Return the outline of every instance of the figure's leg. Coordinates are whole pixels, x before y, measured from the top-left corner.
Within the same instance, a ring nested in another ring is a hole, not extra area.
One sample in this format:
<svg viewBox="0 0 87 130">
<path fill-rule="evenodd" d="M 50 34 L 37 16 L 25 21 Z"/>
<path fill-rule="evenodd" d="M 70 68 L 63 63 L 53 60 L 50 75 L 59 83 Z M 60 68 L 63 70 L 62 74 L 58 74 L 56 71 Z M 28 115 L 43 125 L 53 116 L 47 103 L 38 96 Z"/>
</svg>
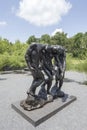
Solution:
<svg viewBox="0 0 87 130">
<path fill-rule="evenodd" d="M 35 72 L 32 73 L 33 77 L 34 78 L 32 83 L 27 93 L 29 94 L 30 92 L 31 95 L 35 95 L 36 88 L 44 81 L 44 76 L 42 72 L 38 70 L 39 71 Z"/>
<path fill-rule="evenodd" d="M 59 89 L 60 91 L 63 84 L 64 77 L 65 73 L 65 70 L 61 72 L 61 71 L 60 69 L 60 73 L 59 76 L 60 74 L 59 85 Z"/>
<path fill-rule="evenodd" d="M 47 83 L 47 94 L 51 93 L 49 92 L 52 84 L 53 77 L 51 72 L 47 69 L 46 68 L 45 66 L 43 69 L 46 74 L 48 78 L 46 79 L 45 80 L 45 86 Z"/>
<path fill-rule="evenodd" d="M 59 89 L 60 91 L 63 84 L 63 78 L 59 80 Z"/>
<path fill-rule="evenodd" d="M 59 74 L 60 72 L 59 76 L 60 74 L 59 84 L 59 88 L 60 90 L 63 84 L 63 81 L 65 73 L 66 65 L 66 58 L 65 51 L 63 55 L 59 55 L 61 56 L 59 57 L 62 68 L 61 70 L 60 68 Z"/>
<path fill-rule="evenodd" d="M 59 69 L 58 67 L 55 73 L 55 82 L 54 86 L 58 87 L 59 79 Z"/>
<path fill-rule="evenodd" d="M 30 88 L 29 89 L 29 93 L 33 95 L 35 95 L 36 88 L 44 81 L 41 79 L 34 79 Z"/>
</svg>

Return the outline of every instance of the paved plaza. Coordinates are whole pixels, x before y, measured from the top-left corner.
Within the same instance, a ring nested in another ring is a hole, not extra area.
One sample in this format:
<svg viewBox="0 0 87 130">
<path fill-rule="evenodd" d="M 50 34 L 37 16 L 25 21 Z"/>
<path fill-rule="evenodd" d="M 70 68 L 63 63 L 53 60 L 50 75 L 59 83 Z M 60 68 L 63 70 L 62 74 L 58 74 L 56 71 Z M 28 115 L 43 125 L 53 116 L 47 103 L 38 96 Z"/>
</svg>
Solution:
<svg viewBox="0 0 87 130">
<path fill-rule="evenodd" d="M 26 98 L 26 92 L 30 85 L 32 81 L 32 76 L 27 73 L 28 74 L 13 74 L 15 73 L 7 74 L 1 74 L 0 77 L 0 130 L 86 130 L 87 128 L 87 86 L 82 84 L 83 82 L 87 80 L 87 75 L 83 74 L 85 73 L 71 72 L 66 72 L 64 83 L 62 89 L 65 93 L 76 96 L 77 98 L 77 100 L 66 107 L 50 118 L 38 126 L 36 127 L 33 126 L 19 114 L 11 108 L 11 104 L 14 102 L 19 101 Z"/>
</svg>

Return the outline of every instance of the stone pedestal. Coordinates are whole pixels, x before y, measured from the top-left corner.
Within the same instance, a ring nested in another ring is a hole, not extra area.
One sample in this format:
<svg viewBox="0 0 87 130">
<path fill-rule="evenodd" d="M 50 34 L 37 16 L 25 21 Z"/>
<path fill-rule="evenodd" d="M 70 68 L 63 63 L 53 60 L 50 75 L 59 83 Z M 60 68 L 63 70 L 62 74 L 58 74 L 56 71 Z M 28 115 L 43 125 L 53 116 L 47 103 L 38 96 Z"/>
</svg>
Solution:
<svg viewBox="0 0 87 130">
<path fill-rule="evenodd" d="M 54 100 L 55 101 L 49 103 L 45 105 L 41 108 L 30 111 L 27 111 L 23 109 L 20 105 L 20 101 L 16 102 L 11 105 L 13 109 L 17 112 L 28 121 L 34 126 L 36 126 L 45 121 L 58 112 L 71 103 L 76 100 L 76 97 L 74 96 L 69 96 L 68 94 L 64 94 L 66 95 L 62 98 L 58 98 Z"/>
</svg>

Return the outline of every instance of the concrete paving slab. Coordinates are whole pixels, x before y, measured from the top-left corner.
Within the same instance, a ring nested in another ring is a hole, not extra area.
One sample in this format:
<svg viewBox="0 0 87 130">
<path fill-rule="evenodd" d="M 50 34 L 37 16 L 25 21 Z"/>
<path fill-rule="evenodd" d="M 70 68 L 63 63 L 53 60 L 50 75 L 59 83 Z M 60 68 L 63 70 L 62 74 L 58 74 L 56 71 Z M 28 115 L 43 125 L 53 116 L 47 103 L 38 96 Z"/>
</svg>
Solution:
<svg viewBox="0 0 87 130">
<path fill-rule="evenodd" d="M 28 121 L 34 126 L 37 126 L 48 119 L 52 116 L 58 112 L 71 103 L 76 100 L 76 97 L 75 96 L 71 96 L 67 94 L 64 94 L 66 95 L 62 98 L 58 98 L 56 99 L 52 102 L 47 104 L 43 107 L 32 111 L 27 111 L 23 109 L 20 105 L 20 101 L 14 102 L 16 103 L 11 104 L 12 108 L 17 112 Z"/>
</svg>

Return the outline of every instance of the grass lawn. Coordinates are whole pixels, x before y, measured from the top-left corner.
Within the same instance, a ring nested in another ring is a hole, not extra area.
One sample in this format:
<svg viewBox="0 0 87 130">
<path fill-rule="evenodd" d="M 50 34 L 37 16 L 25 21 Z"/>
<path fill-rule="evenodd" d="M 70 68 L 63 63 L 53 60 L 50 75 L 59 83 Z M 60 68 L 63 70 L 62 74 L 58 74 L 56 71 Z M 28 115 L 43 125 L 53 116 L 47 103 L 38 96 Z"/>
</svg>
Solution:
<svg viewBox="0 0 87 130">
<path fill-rule="evenodd" d="M 69 70 L 73 70 L 87 73 L 87 60 L 83 60 L 85 59 L 81 60 L 77 58 L 74 58 L 69 55 L 67 55 L 66 60 L 66 69 Z"/>
</svg>

